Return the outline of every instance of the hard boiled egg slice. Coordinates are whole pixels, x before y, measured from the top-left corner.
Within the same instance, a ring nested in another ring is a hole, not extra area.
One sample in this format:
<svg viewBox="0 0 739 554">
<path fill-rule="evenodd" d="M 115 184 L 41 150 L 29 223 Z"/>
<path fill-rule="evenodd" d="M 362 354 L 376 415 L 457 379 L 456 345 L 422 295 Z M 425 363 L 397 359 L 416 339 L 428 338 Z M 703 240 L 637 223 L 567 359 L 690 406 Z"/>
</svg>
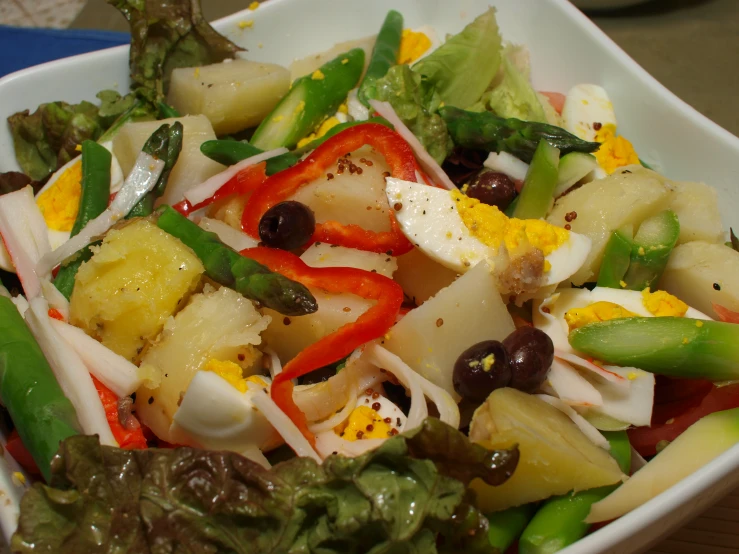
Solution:
<svg viewBox="0 0 739 554">
<path fill-rule="evenodd" d="M 584 262 L 589 252 L 591 243 L 589 238 L 549 224 L 541 220 L 520 220 L 508 218 L 496 208 L 484 205 L 459 193 L 388 177 L 386 181 L 386 192 L 389 203 L 403 232 L 410 241 L 426 255 L 452 270 L 463 273 L 485 258 L 495 259 L 497 273 L 504 271 L 509 258 L 515 258 L 519 249 L 529 246 L 540 249 L 544 255 L 544 268 L 539 285 L 544 286 L 558 283 L 575 273 Z"/>
<path fill-rule="evenodd" d="M 170 431 L 172 437 L 179 442 L 196 445 L 215 450 L 223 449 L 238 452 L 247 452 L 253 445 L 265 450 L 281 443 L 279 435 L 262 413 L 255 408 L 251 399 L 254 394 L 264 394 L 261 389 L 251 389 L 241 392 L 225 379 L 216 373 L 209 371 L 198 371 L 193 378 L 178 409 L 175 413 Z M 266 385 L 269 378 L 262 377 Z"/>
<path fill-rule="evenodd" d="M 563 125 L 566 130 L 584 140 L 591 141 L 596 141 L 596 135 L 601 128 L 607 125 L 611 125 L 616 129 L 617 123 L 614 107 L 605 89 L 597 85 L 591 84 L 580 84 L 571 88 L 567 95 L 562 112 Z"/>
<path fill-rule="evenodd" d="M 49 230 L 49 240 L 52 251 L 69 240 L 71 231 L 77 216 L 81 194 L 82 165 L 81 156 L 77 156 L 52 174 L 48 181 L 36 195 L 36 201 Z M 111 193 L 117 192 L 121 187 L 124 181 L 122 170 L 115 156 L 111 157 Z M 15 271 L 9 256 L 3 245 L 0 243 L 0 268 L 9 271 Z M 102 144 L 107 150 L 112 151 L 112 141 Z"/>
</svg>

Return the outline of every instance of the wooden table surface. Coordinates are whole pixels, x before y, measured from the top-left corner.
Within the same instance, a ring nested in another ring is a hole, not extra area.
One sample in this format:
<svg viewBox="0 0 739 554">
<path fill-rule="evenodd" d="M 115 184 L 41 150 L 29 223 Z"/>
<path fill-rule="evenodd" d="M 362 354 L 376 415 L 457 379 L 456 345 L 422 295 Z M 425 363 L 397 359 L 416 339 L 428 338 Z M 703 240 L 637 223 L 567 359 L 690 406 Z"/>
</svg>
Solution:
<svg viewBox="0 0 739 554">
<path fill-rule="evenodd" d="M 739 135 L 739 104 L 737 94 L 739 87 L 739 0 L 655 0 L 650 3 L 631 9 L 607 13 L 589 14 L 597 24 L 643 67 L 684 100 L 733 133 Z M 648 551 L 652 554 L 724 554 L 739 553 L 739 489 L 693 521 Z M 116 11 L 101 0 L 89 0 L 71 27 L 127 30 L 126 24 Z M 206 17 L 214 19 L 244 8 L 250 4 L 252 0 L 205 0 L 203 6 Z"/>
</svg>

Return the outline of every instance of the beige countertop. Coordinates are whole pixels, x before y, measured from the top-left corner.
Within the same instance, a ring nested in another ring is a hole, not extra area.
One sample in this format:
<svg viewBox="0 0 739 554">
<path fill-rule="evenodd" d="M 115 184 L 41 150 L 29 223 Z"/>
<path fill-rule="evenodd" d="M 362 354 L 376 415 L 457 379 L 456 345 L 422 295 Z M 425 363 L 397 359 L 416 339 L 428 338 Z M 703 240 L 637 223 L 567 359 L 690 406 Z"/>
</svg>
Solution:
<svg viewBox="0 0 739 554">
<path fill-rule="evenodd" d="M 644 5 L 626 10 L 593 14 L 593 19 L 614 41 L 663 84 L 692 106 L 734 134 L 739 135 L 739 11 L 739 0 L 655 0 Z M 652 549 L 649 553 L 692 554 L 727 554 L 739 552 L 739 490 L 734 493 Z M 90 0 L 73 23 L 72 27 L 127 30 L 126 22 L 103 0 Z M 205 17 L 212 20 L 246 7 L 252 0 L 204 0 Z"/>
</svg>

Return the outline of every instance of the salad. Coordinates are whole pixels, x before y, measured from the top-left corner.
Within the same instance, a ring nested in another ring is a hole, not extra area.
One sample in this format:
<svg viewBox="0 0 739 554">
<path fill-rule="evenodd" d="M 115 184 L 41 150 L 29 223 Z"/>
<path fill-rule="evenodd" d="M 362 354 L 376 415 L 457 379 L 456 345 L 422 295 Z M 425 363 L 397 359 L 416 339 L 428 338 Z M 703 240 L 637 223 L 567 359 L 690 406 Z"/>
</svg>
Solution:
<svg viewBox="0 0 739 554">
<path fill-rule="evenodd" d="M 377 33 L 295 61 L 290 67 L 256 62 L 204 21 L 197 2 L 109 0 L 131 22 L 131 93 L 101 91 L 98 104 L 53 102 L 8 117 L 20 172 L 0 173 L 0 398 L 11 424 L 0 463 L 0 524 L 13 552 L 486 553 L 515 549 L 524 554 L 554 553 L 643 504 L 739 442 L 739 239 L 721 226 L 716 191 L 707 184 L 672 181 L 647 165 L 620 129 L 606 89 L 587 82 L 558 93 L 533 89 L 527 48 L 505 41 L 492 7 L 446 39 L 429 27 L 407 28 L 400 12 L 390 10 Z"/>
</svg>

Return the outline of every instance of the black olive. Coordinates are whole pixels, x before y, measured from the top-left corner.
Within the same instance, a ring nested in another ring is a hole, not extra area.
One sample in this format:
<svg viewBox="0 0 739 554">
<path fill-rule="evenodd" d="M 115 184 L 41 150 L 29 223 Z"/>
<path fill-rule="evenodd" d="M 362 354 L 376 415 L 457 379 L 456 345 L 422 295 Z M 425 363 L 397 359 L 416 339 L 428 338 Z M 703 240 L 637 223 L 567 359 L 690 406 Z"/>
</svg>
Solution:
<svg viewBox="0 0 739 554">
<path fill-rule="evenodd" d="M 507 386 L 511 377 L 511 370 L 508 363 L 508 356 L 502 344 L 498 341 L 491 340 L 478 343 L 467 349 L 460 355 L 455 363 L 453 371 L 453 385 L 457 393 L 463 397 L 479 403 L 484 401 L 493 390 Z"/>
<path fill-rule="evenodd" d="M 517 329 L 502 342 L 509 356 L 509 363 L 512 373 L 510 386 L 525 392 L 534 392 L 539 388 L 545 379 L 554 357 L 554 346 L 549 336 L 541 330 L 532 327 L 527 326 Z"/>
<path fill-rule="evenodd" d="M 478 199 L 482 203 L 498 207 L 501 210 L 505 210 L 517 195 L 514 182 L 505 174 L 487 169 L 483 169 L 473 177 L 469 183 L 465 193 L 469 197 Z"/>
<path fill-rule="evenodd" d="M 260 220 L 259 225 L 259 235 L 262 242 L 269 247 L 291 250 L 301 247 L 308 243 L 315 230 L 315 217 L 311 209 L 298 201 L 284 201 L 267 210 Z"/>
</svg>

